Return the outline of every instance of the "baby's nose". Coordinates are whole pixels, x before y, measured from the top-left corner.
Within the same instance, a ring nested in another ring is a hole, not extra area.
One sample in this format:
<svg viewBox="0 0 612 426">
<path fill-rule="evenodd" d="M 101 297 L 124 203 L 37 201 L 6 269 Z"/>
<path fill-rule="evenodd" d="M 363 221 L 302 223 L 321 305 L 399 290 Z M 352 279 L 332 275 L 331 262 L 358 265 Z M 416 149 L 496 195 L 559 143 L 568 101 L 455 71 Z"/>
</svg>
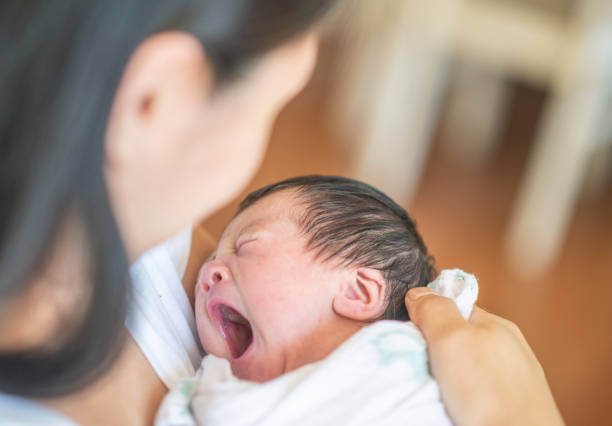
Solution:
<svg viewBox="0 0 612 426">
<path fill-rule="evenodd" d="M 200 283 L 204 292 L 209 292 L 213 286 L 221 282 L 229 279 L 230 275 L 228 268 L 222 264 L 216 261 L 208 261 L 202 268 L 200 279 Z"/>
</svg>

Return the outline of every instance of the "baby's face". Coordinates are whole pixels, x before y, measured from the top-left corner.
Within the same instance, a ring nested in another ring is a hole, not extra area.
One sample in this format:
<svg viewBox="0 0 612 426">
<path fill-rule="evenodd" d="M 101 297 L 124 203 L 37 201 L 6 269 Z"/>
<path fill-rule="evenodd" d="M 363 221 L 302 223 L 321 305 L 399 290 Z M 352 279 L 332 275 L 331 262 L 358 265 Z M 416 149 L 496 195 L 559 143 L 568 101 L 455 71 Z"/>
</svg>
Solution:
<svg viewBox="0 0 612 426">
<path fill-rule="evenodd" d="M 196 319 L 201 342 L 208 353 L 228 359 L 236 376 L 245 380 L 266 381 L 305 364 L 323 358 L 345 338 L 337 329 L 338 320 L 332 309 L 333 296 L 345 274 L 342 269 L 314 259 L 313 253 L 306 248 L 306 241 L 291 217 L 290 210 L 296 208 L 290 193 L 282 191 L 263 198 L 243 212 L 230 223 L 222 235 L 216 251 L 201 269 L 196 288 Z"/>
</svg>

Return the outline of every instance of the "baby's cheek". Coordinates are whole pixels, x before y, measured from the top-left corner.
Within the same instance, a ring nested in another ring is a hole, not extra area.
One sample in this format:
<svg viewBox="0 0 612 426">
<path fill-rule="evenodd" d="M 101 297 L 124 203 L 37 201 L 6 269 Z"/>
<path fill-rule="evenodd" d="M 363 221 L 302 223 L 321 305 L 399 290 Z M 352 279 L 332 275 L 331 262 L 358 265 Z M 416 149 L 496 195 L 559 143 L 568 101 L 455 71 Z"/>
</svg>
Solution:
<svg viewBox="0 0 612 426">
<path fill-rule="evenodd" d="M 197 330 L 200 342 L 202 346 L 207 354 L 212 354 L 219 357 L 225 357 L 225 347 L 221 337 L 216 330 L 213 323 L 209 318 L 206 311 L 206 302 L 205 297 L 201 292 L 196 292 L 195 313 Z"/>
<path fill-rule="evenodd" d="M 215 329 L 212 324 L 200 315 L 196 314 L 196 321 L 200 342 L 206 353 L 221 357 L 227 358 L 226 349 L 222 338 Z"/>
</svg>

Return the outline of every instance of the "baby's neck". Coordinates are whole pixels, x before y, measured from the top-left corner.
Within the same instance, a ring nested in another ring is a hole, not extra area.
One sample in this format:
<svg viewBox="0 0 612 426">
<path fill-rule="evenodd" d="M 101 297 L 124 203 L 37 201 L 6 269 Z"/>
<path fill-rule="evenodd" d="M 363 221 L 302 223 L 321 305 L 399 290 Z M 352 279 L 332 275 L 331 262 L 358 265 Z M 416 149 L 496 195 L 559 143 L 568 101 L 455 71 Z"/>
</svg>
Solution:
<svg viewBox="0 0 612 426">
<path fill-rule="evenodd" d="M 340 317 L 338 317 L 328 324 L 324 325 L 301 339 L 301 345 L 299 350 L 292 352 L 290 357 L 288 357 L 284 374 L 292 371 L 304 365 L 320 361 L 329 355 L 343 343 L 369 323 L 361 322 Z"/>
</svg>

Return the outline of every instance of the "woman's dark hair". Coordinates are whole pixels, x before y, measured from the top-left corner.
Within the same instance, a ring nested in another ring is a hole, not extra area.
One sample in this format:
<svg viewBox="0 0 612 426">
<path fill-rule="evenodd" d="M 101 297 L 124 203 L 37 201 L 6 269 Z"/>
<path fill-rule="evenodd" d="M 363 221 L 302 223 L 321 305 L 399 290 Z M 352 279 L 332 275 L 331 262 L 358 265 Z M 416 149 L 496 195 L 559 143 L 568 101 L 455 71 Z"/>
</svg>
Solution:
<svg viewBox="0 0 612 426">
<path fill-rule="evenodd" d="M 23 292 L 43 263 L 45 253 L 52 249 L 59 226 L 69 210 L 75 210 L 86 230 L 91 268 L 92 302 L 77 329 L 58 349 L 33 348 L 0 354 L 0 390 L 32 397 L 48 397 L 73 391 L 99 375 L 113 360 L 122 344 L 123 326 L 128 304 L 129 282 L 126 257 L 111 210 L 103 173 L 104 135 L 112 100 L 128 59 L 138 44 L 151 34 L 165 30 L 185 30 L 199 38 L 212 62 L 217 86 L 239 77 L 241 71 L 265 52 L 302 33 L 330 8 L 333 0 L 45 0 L 39 1 L 3 0 L 0 4 L 0 221 L 0 302 Z"/>
<path fill-rule="evenodd" d="M 425 285 L 435 278 L 436 273 L 432 257 L 428 255 L 426 247 L 413 222 L 404 209 L 379 190 L 365 183 L 344 177 L 312 175 L 292 178 L 266 186 L 249 194 L 240 204 L 237 215 L 264 197 L 280 191 L 292 190 L 300 208 L 294 215 L 298 226 L 306 237 L 308 246 L 323 261 L 334 261 L 346 266 L 360 266 L 373 268 L 381 271 L 386 281 L 386 310 L 379 319 L 409 320 L 409 316 L 404 303 L 405 294 L 411 288 Z"/>
</svg>

